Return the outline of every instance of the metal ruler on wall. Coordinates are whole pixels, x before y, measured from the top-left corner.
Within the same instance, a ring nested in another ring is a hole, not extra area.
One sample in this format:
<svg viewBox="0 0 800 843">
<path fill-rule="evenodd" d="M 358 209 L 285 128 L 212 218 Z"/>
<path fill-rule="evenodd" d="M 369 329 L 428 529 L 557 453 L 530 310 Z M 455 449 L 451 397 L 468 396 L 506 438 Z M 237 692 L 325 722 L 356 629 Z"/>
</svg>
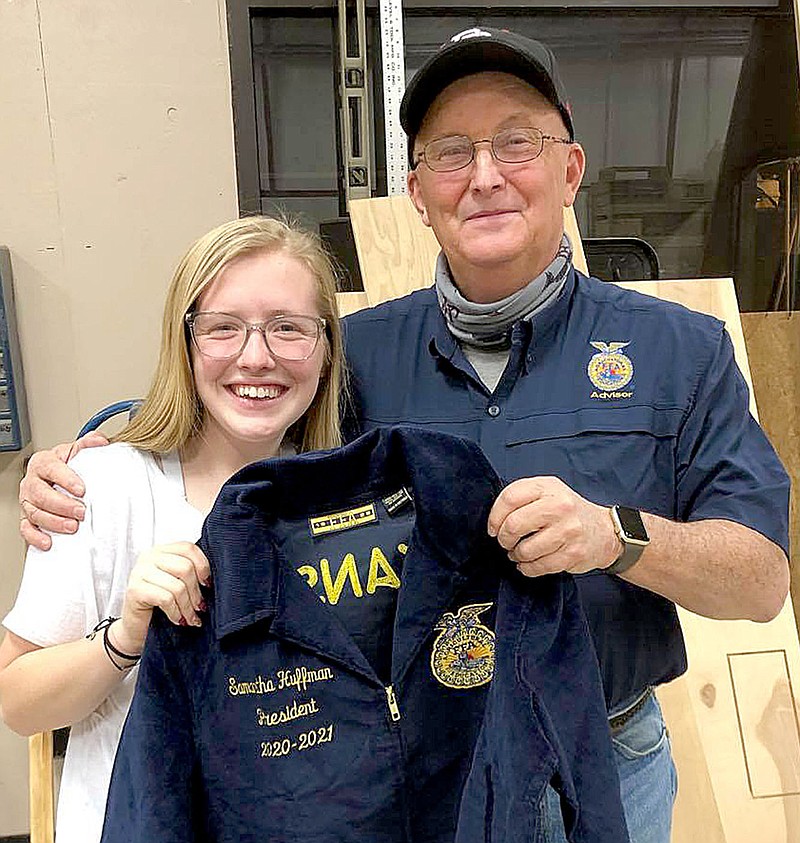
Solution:
<svg viewBox="0 0 800 843">
<path fill-rule="evenodd" d="M 405 193 L 407 169 L 407 153 L 406 136 L 400 124 L 399 116 L 400 106 L 405 88 L 405 61 L 402 10 L 402 0 L 380 0 L 380 26 L 382 51 L 386 166 L 387 170 L 387 191 L 390 196 Z"/>
</svg>

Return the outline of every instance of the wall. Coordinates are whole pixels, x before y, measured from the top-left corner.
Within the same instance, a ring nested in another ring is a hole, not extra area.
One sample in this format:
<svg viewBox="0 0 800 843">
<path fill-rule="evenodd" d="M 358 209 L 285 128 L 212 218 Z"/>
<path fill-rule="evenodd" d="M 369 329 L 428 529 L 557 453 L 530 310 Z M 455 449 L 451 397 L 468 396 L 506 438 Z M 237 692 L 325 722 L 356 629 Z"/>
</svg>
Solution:
<svg viewBox="0 0 800 843">
<path fill-rule="evenodd" d="M 34 446 L 41 447 L 69 439 L 92 412 L 110 401 L 143 393 L 155 358 L 164 290 L 179 255 L 192 239 L 219 222 L 237 215 L 225 0 L 133 0 L 98 3 L 85 0 L 1 0 L 0 19 L 0 243 L 10 247 Z M 18 536 L 17 488 L 23 455 L 0 456 L 0 618 L 12 605 L 21 569 L 23 548 Z M 0 725 L 0 837 L 27 832 L 26 742 Z"/>
</svg>

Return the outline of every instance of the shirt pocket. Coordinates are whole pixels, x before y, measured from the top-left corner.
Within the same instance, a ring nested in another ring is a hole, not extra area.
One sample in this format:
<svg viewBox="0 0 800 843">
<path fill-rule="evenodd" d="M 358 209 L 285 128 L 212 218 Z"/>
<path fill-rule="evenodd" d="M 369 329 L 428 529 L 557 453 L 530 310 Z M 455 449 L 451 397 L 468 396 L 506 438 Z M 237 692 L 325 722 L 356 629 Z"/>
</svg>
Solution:
<svg viewBox="0 0 800 843">
<path fill-rule="evenodd" d="M 556 475 L 583 496 L 598 503 L 623 503 L 668 516 L 674 513 L 676 480 L 675 457 L 682 412 L 679 408 L 661 408 L 644 405 L 618 407 L 588 407 L 569 412 L 547 412 L 509 419 L 507 445 L 506 480 L 538 475 Z"/>
</svg>

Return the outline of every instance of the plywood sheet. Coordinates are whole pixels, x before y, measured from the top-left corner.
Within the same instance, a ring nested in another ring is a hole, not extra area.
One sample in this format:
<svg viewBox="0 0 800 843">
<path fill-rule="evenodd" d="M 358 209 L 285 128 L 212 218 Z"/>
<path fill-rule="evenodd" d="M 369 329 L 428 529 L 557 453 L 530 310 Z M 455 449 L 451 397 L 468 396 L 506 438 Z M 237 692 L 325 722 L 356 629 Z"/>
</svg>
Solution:
<svg viewBox="0 0 800 843">
<path fill-rule="evenodd" d="M 657 694 L 668 724 L 673 756 L 678 773 L 678 792 L 673 818 L 672 843 L 727 843 L 707 764 L 702 740 L 699 731 L 690 696 L 690 688 L 684 676 L 659 688 Z"/>
<path fill-rule="evenodd" d="M 790 536 L 792 571 L 792 593 L 797 623 L 800 628 L 800 312 L 788 313 L 742 313 L 742 322 L 753 378 L 755 395 L 760 409 L 761 423 L 792 478 L 792 489 L 790 515 Z"/>
<path fill-rule="evenodd" d="M 338 292 L 336 296 L 339 317 L 343 317 L 358 310 L 364 309 L 370 305 L 366 292 Z"/>
<path fill-rule="evenodd" d="M 434 269 L 439 247 L 431 229 L 424 225 L 407 195 L 355 200 L 349 202 L 349 212 L 365 291 L 371 305 L 402 296 L 430 285 L 433 280 Z"/>
</svg>

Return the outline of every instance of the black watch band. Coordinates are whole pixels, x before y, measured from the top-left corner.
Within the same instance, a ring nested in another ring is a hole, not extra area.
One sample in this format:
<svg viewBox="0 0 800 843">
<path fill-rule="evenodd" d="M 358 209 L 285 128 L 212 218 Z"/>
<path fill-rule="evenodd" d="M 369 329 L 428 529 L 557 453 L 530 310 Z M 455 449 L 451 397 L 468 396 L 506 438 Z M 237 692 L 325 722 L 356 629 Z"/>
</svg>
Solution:
<svg viewBox="0 0 800 843">
<path fill-rule="evenodd" d="M 649 537 L 639 511 L 635 509 L 614 505 L 609 510 L 616 534 L 623 546 L 622 553 L 611 565 L 604 569 L 605 573 L 619 575 L 630 569 L 638 561 L 649 542 Z"/>
</svg>

